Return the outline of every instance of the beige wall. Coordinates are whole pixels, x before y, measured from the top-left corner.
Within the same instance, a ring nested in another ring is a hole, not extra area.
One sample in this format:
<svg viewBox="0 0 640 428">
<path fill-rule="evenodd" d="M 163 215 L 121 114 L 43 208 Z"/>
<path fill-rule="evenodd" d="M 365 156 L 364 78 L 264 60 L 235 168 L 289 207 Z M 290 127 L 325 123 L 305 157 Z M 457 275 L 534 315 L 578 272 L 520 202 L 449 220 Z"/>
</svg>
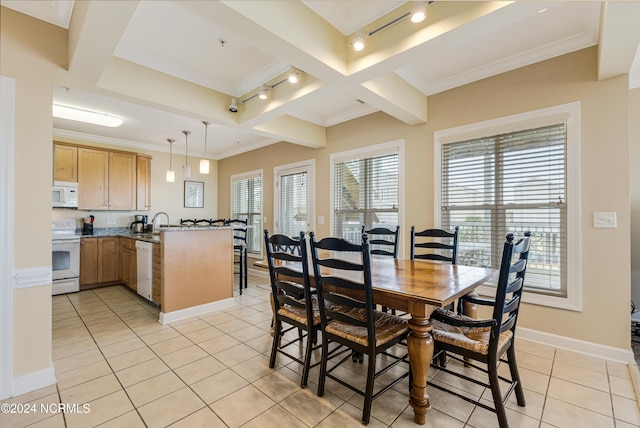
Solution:
<svg viewBox="0 0 640 428">
<path fill-rule="evenodd" d="M 66 30 L 38 21 L 2 7 L 0 30 L 0 74 L 16 80 L 14 154 L 14 269 L 25 269 L 51 265 L 50 222 L 51 218 L 50 191 L 52 168 L 51 134 L 52 124 L 51 110 L 53 68 L 63 66 L 66 59 Z M 13 358 L 13 375 L 18 376 L 52 367 L 51 354 L 51 284 L 37 287 L 15 290 L 13 306 L 14 347 Z"/>
<path fill-rule="evenodd" d="M 94 227 L 98 228 L 107 227 L 128 227 L 133 220 L 133 215 L 138 214 L 149 215 L 149 223 L 155 213 L 162 211 L 169 215 L 171 224 L 178 224 L 181 218 L 200 219 L 217 218 L 218 184 L 217 180 L 218 170 L 218 161 L 210 160 L 210 174 L 204 175 L 199 173 L 199 158 L 189 158 L 189 163 L 192 168 L 191 178 L 185 179 L 182 174 L 182 166 L 184 162 L 184 154 L 180 155 L 173 154 L 172 166 L 176 174 L 176 181 L 168 184 L 165 179 L 166 172 L 169 168 L 169 153 L 123 147 L 84 141 L 73 139 L 55 137 L 56 141 L 65 142 L 112 149 L 130 151 L 137 153 L 150 155 L 152 159 L 151 166 L 151 209 L 147 211 L 90 211 L 67 209 L 53 209 L 53 218 L 71 218 L 78 219 L 78 227 L 81 226 L 81 219 L 90 215 L 95 215 Z M 184 180 L 204 182 L 204 208 L 184 208 Z M 108 218 L 114 218 L 116 225 L 108 225 Z M 162 215 L 162 225 L 167 221 Z"/>
<path fill-rule="evenodd" d="M 629 112 L 630 146 L 630 186 L 631 208 L 631 278 L 632 282 L 631 293 L 631 299 L 640 311 L 640 88 L 629 91 Z"/>
<path fill-rule="evenodd" d="M 405 139 L 405 226 L 427 227 L 433 225 L 433 140 L 435 131 L 576 101 L 581 103 L 581 218 L 583 298 L 583 310 L 578 312 L 525 304 L 521 313 L 520 326 L 544 332 L 629 350 L 630 248 L 628 93 L 628 78 L 624 76 L 601 81 L 596 81 L 597 49 L 591 48 L 526 67 L 429 97 L 429 121 L 426 125 L 408 126 L 382 113 L 378 113 L 328 128 L 328 147 L 314 150 L 283 143 L 219 161 L 219 214 L 224 215 L 229 211 L 230 175 L 264 168 L 264 213 L 270 220 L 264 227 L 273 228 L 273 167 L 312 158 L 316 159 L 316 215 L 325 217 L 325 225 L 317 225 L 316 232 L 320 237 L 329 234 L 329 154 L 399 139 Z M 595 230 L 592 226 L 592 213 L 598 211 L 617 211 L 618 229 Z M 405 252 L 408 248 L 406 229 L 403 233 Z"/>
</svg>

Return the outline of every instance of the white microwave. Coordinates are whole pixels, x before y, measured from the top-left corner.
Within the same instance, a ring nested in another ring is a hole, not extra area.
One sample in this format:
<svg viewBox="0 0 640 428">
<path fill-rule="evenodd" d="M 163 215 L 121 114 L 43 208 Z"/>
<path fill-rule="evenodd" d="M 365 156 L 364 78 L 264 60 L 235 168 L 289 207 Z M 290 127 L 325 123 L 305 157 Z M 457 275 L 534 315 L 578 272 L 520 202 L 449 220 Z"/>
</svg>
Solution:
<svg viewBox="0 0 640 428">
<path fill-rule="evenodd" d="M 77 208 L 78 204 L 78 182 L 69 182 L 55 181 L 52 190 L 52 206 L 54 207 Z"/>
</svg>

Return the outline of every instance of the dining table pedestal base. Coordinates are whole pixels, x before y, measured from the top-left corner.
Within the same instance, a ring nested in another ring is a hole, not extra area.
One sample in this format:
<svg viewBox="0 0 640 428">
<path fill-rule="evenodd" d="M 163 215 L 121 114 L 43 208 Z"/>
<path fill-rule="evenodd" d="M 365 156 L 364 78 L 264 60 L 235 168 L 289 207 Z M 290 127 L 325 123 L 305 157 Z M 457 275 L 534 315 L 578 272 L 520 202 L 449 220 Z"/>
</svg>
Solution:
<svg viewBox="0 0 640 428">
<path fill-rule="evenodd" d="M 410 330 L 407 340 L 408 351 L 409 355 L 412 373 L 412 382 L 411 389 L 410 404 L 414 410 L 414 420 L 416 424 L 424 425 L 426 421 L 426 414 L 431 408 L 427 388 L 428 371 L 434 350 L 434 345 L 432 337 L 430 333 L 432 328 L 429 318 L 423 317 L 417 317 L 412 315 L 412 317 L 408 322 Z"/>
</svg>

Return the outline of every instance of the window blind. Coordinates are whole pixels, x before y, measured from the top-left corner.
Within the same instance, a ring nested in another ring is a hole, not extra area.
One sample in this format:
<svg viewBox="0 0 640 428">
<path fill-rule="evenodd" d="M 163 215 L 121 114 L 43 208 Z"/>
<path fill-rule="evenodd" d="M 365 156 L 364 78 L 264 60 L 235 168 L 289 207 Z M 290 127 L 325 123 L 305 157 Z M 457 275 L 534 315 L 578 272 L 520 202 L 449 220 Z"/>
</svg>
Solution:
<svg viewBox="0 0 640 428">
<path fill-rule="evenodd" d="M 365 228 L 381 227 L 394 228 L 398 223 L 399 177 L 399 158 L 397 153 L 346 161 L 334 164 L 334 232 L 336 236 L 355 242 L 359 242 L 361 238 L 361 226 L 365 224 Z"/>
<path fill-rule="evenodd" d="M 294 237 L 298 237 L 301 231 L 307 231 L 308 225 L 307 217 L 308 213 L 307 198 L 307 180 L 308 176 L 307 171 L 295 172 L 295 173 L 280 175 L 280 222 L 279 227 L 280 233 Z"/>
<path fill-rule="evenodd" d="M 460 229 L 458 264 L 498 268 L 505 235 L 510 231 L 520 238 L 526 230 L 532 232 L 532 242 L 525 285 L 529 291 L 566 297 L 567 259 L 566 151 L 566 125 L 562 123 L 554 125 L 442 145 L 442 227 L 449 230 L 458 225 Z"/>
<path fill-rule="evenodd" d="M 260 253 L 262 240 L 261 239 L 261 196 L 262 190 L 261 175 L 250 177 L 246 177 L 232 180 L 232 204 L 231 217 L 239 219 L 248 219 L 247 244 L 247 252 Z"/>
</svg>

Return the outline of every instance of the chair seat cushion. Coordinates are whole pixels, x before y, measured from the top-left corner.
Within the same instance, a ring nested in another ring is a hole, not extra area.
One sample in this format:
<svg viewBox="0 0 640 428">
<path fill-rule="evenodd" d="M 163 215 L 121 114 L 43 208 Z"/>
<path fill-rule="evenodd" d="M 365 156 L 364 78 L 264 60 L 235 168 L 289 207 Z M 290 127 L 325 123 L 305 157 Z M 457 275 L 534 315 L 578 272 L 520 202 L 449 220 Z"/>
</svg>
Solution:
<svg viewBox="0 0 640 428">
<path fill-rule="evenodd" d="M 376 337 L 376 347 L 388 342 L 395 338 L 408 332 L 408 321 L 397 316 L 377 311 L 374 311 L 374 321 Z M 326 332 L 342 337 L 346 339 L 364 346 L 368 346 L 368 341 L 367 328 L 344 323 L 332 319 L 326 326 Z M 349 311 L 350 315 L 365 321 L 366 311 L 363 309 L 353 309 Z"/>
<path fill-rule="evenodd" d="M 433 319 L 432 320 L 433 331 L 431 333 L 434 340 L 478 353 L 484 355 L 488 354 L 489 343 L 491 332 L 491 327 L 461 327 L 455 326 Z M 498 346 L 498 355 L 501 355 L 509 344 L 513 337 L 512 331 L 508 330 L 500 334 Z M 464 320 L 472 321 L 477 320 L 467 316 L 457 314 L 447 311 L 448 315 Z"/>
</svg>

